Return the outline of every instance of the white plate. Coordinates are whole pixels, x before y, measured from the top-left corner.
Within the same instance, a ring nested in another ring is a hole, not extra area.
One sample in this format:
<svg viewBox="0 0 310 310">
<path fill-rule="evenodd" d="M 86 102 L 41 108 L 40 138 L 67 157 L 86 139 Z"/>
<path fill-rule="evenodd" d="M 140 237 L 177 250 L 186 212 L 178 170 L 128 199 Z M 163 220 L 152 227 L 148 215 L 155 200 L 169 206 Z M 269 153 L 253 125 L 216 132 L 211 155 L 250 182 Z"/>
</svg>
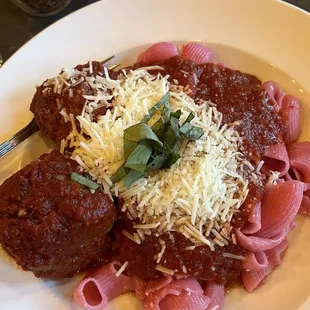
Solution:
<svg viewBox="0 0 310 310">
<path fill-rule="evenodd" d="M 310 128 L 305 125 L 310 115 L 309 95 L 310 89 L 309 79 L 310 65 L 310 15 L 279 1 L 265 0 L 194 0 L 190 1 L 172 0 L 147 1 L 143 0 L 108 0 L 98 2 L 63 19 L 38 35 L 8 60 L 0 71 L 0 107 L 1 141 L 7 138 L 27 123 L 33 117 L 29 111 L 29 105 L 37 84 L 58 73 L 60 68 L 71 66 L 91 60 L 101 59 L 116 53 L 121 61 L 129 63 L 134 60 L 137 52 L 145 46 L 154 42 L 166 40 L 181 41 L 189 40 L 208 41 L 217 54 L 218 59 L 233 67 L 255 74 L 264 80 L 273 79 L 281 83 L 286 90 L 300 98 L 303 103 L 302 123 L 303 127 L 302 139 L 310 138 Z M 265 285 L 250 295 L 240 288 L 233 288 L 226 298 L 225 309 L 230 310 L 257 309 L 305 310 L 310 308 L 309 288 L 310 282 L 310 263 L 308 250 L 310 246 L 310 219 L 299 217 L 297 229 L 289 235 L 289 249 L 286 254 L 283 263 L 268 279 Z M 72 291 L 77 279 L 60 283 L 43 281 L 35 278 L 32 274 L 20 271 L 4 258 L 0 256 L 0 309 L 12 310 L 23 309 L 42 310 L 78 309 L 72 302 Z M 31 160 L 36 158 L 49 147 L 48 142 L 37 133 L 1 161 L 0 182 Z M 139 303 L 131 296 L 123 296 L 107 308 L 112 309 L 139 309 Z"/>
</svg>

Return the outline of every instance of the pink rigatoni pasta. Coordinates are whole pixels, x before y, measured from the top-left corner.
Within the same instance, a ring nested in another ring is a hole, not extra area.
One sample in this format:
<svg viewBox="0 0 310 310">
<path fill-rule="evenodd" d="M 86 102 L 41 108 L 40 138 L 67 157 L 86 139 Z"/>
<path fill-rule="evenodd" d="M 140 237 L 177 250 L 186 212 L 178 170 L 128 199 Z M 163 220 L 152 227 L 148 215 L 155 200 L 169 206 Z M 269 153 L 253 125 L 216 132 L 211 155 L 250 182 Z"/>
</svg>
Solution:
<svg viewBox="0 0 310 310">
<path fill-rule="evenodd" d="M 253 234 L 260 230 L 261 226 L 261 202 L 259 202 L 251 211 L 249 215 L 248 222 L 242 230 L 243 233 L 246 234 Z"/>
<path fill-rule="evenodd" d="M 135 290 L 135 295 L 141 300 L 143 300 L 146 296 L 146 291 L 147 283 L 143 280 L 136 276 L 132 276 L 132 278 Z"/>
<path fill-rule="evenodd" d="M 309 192 L 310 186 L 310 156 L 309 158 L 310 150 L 310 142 L 296 142 L 288 146 L 288 152 L 290 160 L 291 167 L 290 171 L 294 179 L 300 180 L 300 181 L 304 182 L 304 196 L 303 196 L 299 213 L 306 215 L 310 215 L 310 190 Z M 293 178 L 287 173 L 286 178 L 289 179 Z"/>
<path fill-rule="evenodd" d="M 291 143 L 297 140 L 300 134 L 300 104 L 299 99 L 293 96 L 287 95 L 276 82 L 272 81 L 268 81 L 264 83 L 263 82 L 262 86 L 267 92 L 269 96 L 272 100 L 276 106 L 278 111 L 280 111 L 287 128 L 287 131 L 284 133 L 283 138 L 284 143 L 287 144 Z"/>
<path fill-rule="evenodd" d="M 300 214 L 309 215 L 310 215 L 310 199 L 309 195 L 304 195 L 302 201 L 301 206 L 299 212 Z"/>
<path fill-rule="evenodd" d="M 206 46 L 202 44 L 196 43 L 189 43 L 184 45 L 181 53 L 181 57 L 186 60 L 190 60 L 193 61 L 198 64 L 202 64 L 204 63 L 211 62 L 213 57 L 213 52 Z"/>
<path fill-rule="evenodd" d="M 185 277 L 187 278 L 178 279 L 171 282 L 170 286 L 174 288 L 179 290 L 183 290 L 187 292 L 187 293 L 200 295 L 204 292 L 196 278 L 190 277 Z"/>
<path fill-rule="evenodd" d="M 144 301 L 143 310 L 158 310 L 169 309 L 171 308 L 166 308 L 170 303 L 170 307 L 174 307 L 174 305 L 179 305 L 180 299 L 176 299 L 180 297 L 183 303 L 187 302 L 189 303 L 184 305 L 184 309 L 192 309 L 191 307 L 197 306 L 200 302 L 204 302 L 206 305 L 210 300 L 207 298 L 203 297 L 203 290 L 199 283 L 196 279 L 191 277 L 186 277 L 188 278 L 175 279 L 165 286 L 160 288 L 147 295 Z M 184 294 L 186 294 L 195 297 L 192 301 L 186 299 Z M 196 308 L 197 310 L 200 308 Z"/>
<path fill-rule="evenodd" d="M 210 298 L 210 302 L 206 310 L 214 310 L 212 309 L 220 310 L 223 308 L 225 291 L 224 285 L 218 284 L 212 281 L 208 281 L 206 284 L 205 290 L 204 294 L 208 297 Z"/>
<path fill-rule="evenodd" d="M 236 236 L 238 241 L 238 244 L 249 251 L 254 252 L 256 252 L 268 250 L 273 248 L 278 245 L 285 239 L 287 235 L 289 230 L 289 226 L 287 226 L 281 231 L 275 235 L 269 238 L 264 238 L 258 237 L 254 235 L 248 236 L 244 235 L 241 231 L 237 230 L 236 232 Z"/>
<path fill-rule="evenodd" d="M 150 281 L 148 282 L 146 288 L 146 292 L 145 290 L 146 295 L 149 295 L 151 293 L 159 290 L 171 283 L 173 279 L 171 276 L 164 276 L 160 278 L 161 279 Z"/>
<path fill-rule="evenodd" d="M 245 260 L 243 262 L 243 268 L 247 271 L 258 271 L 264 269 L 268 266 L 268 260 L 266 255 L 264 251 L 260 251 L 258 252 L 250 252 L 247 256 Z"/>
<path fill-rule="evenodd" d="M 167 287 L 152 293 L 148 296 L 145 299 L 143 305 L 143 310 L 160 310 L 160 303 L 167 297 L 165 296 L 172 295 L 178 296 L 180 295 L 182 291 L 178 290 L 168 287 Z"/>
<path fill-rule="evenodd" d="M 267 149 L 264 153 L 263 158 L 264 162 L 265 162 L 263 167 L 262 170 L 266 175 L 268 175 L 270 170 L 272 171 L 276 171 L 280 172 L 280 176 L 284 176 L 288 171 L 290 166 L 289 161 L 289 159 L 287 151 L 285 144 L 281 143 L 282 144 L 276 144 L 269 147 Z"/>
<path fill-rule="evenodd" d="M 281 261 L 281 256 L 287 247 L 287 242 L 285 239 L 284 241 L 274 248 L 265 252 L 266 257 L 268 261 L 268 263 L 267 267 L 257 270 L 246 270 L 242 272 L 242 278 L 244 286 L 248 292 L 252 292 L 258 287 L 262 284 L 265 279 L 273 270 L 276 266 L 280 265 Z"/>
<path fill-rule="evenodd" d="M 276 82 L 272 81 L 268 81 L 264 83 L 263 82 L 262 86 L 267 92 L 269 96 L 273 101 L 279 111 L 282 107 L 282 102 L 286 94 L 285 93 Z"/>
<path fill-rule="evenodd" d="M 204 295 L 190 294 L 190 295 L 184 291 L 178 296 L 174 295 L 169 295 L 165 297 L 161 303 L 160 301 L 159 309 L 162 310 L 196 310 L 209 309 L 207 308 L 210 302 L 210 298 Z"/>
<path fill-rule="evenodd" d="M 299 142 L 291 144 L 287 147 L 290 161 L 291 168 L 296 169 L 296 178 L 301 181 L 306 183 L 310 183 L 310 155 L 309 157 L 310 151 L 310 142 Z"/>
<path fill-rule="evenodd" d="M 300 125 L 300 105 L 299 100 L 295 97 L 287 95 L 283 98 L 282 105 L 282 115 L 287 127 L 287 131 L 284 133 L 283 137 L 283 141 L 287 144 L 289 144 L 296 141 L 298 138 L 301 132 Z"/>
<path fill-rule="evenodd" d="M 266 238 L 270 238 L 280 233 L 288 227 L 291 223 L 295 217 L 298 211 L 301 204 L 303 194 L 304 186 L 302 182 L 292 180 L 275 185 L 270 186 L 267 190 L 265 195 L 262 201 L 261 224 L 261 228 L 255 235 L 259 237 Z"/>
<path fill-rule="evenodd" d="M 237 229 L 236 234 L 238 244 L 249 251 L 248 255 L 243 263 L 243 268 L 246 270 L 242 272 L 242 277 L 245 288 L 250 292 L 254 291 L 271 272 L 275 266 L 280 264 L 280 255 L 287 246 L 286 237 L 289 231 L 294 228 L 293 220 L 300 206 L 301 201 L 304 189 L 304 183 L 297 181 L 291 180 L 286 182 L 282 182 L 276 185 L 269 186 L 261 204 L 261 229 L 254 234 L 248 236 Z"/>
<path fill-rule="evenodd" d="M 138 58 L 138 62 L 143 63 L 148 63 L 160 61 L 174 56 L 179 55 L 179 51 L 175 45 L 169 42 L 160 42 L 155 44 L 150 47 L 145 51 L 141 53 L 140 54 Z"/>
<path fill-rule="evenodd" d="M 111 300 L 126 292 L 134 291 L 134 284 L 132 278 L 129 277 L 121 273 L 118 277 L 116 275 L 117 271 L 117 267 L 121 267 L 121 263 L 115 261 L 99 269 L 94 273 L 87 275 L 77 286 L 74 291 L 74 299 L 78 305 L 85 309 L 100 310 L 104 309 Z"/>
</svg>

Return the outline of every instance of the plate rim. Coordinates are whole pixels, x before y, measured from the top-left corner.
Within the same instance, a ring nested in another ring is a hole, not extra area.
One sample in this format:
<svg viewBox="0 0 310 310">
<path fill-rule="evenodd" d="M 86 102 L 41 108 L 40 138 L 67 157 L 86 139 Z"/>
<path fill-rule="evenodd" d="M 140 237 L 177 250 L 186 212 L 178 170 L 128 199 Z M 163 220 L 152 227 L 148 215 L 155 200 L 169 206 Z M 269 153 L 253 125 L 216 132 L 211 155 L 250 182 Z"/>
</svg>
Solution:
<svg viewBox="0 0 310 310">
<path fill-rule="evenodd" d="M 45 34 L 43 33 L 50 31 L 50 29 L 61 23 L 63 23 L 63 21 L 68 19 L 72 19 L 72 16 L 76 15 L 81 14 L 81 11 L 91 10 L 94 7 L 98 5 L 98 7 L 104 4 L 101 4 L 110 1 L 114 1 L 112 0 L 99 0 L 99 1 L 89 4 L 77 10 L 72 12 L 56 21 L 47 27 L 42 30 L 26 42 L 5 61 L 1 67 L 1 69 L 5 68 L 12 60 L 16 55 L 16 54 L 20 54 L 23 50 L 25 48 L 38 38 L 43 35 Z M 280 0 L 261 0 L 259 1 L 274 2 L 280 5 L 289 7 L 290 9 L 300 13 L 304 15 L 305 17 L 309 18 L 309 26 L 310 24 L 310 12 L 307 11 L 297 6 L 287 2 Z M 0 77 L 1 75 L 1 71 L 3 71 L 4 70 L 0 70 Z M 247 0 L 250 1 L 257 1 L 255 0 Z M 125 1 L 127 0 L 122 0 Z"/>
</svg>

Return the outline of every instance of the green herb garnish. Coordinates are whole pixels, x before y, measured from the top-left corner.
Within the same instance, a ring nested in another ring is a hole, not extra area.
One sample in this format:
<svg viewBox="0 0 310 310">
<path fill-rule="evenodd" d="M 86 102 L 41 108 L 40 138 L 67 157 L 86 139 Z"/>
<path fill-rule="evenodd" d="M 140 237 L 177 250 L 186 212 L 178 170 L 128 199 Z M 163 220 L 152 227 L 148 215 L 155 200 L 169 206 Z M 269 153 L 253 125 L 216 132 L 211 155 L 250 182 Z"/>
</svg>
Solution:
<svg viewBox="0 0 310 310">
<path fill-rule="evenodd" d="M 192 124 L 188 123 L 187 123 L 183 125 L 182 126 L 180 129 L 180 133 L 187 138 L 192 140 L 196 140 L 200 138 L 204 133 L 202 129 L 194 126 Z"/>
<path fill-rule="evenodd" d="M 175 118 L 179 119 L 182 113 L 181 110 L 178 110 L 174 112 L 171 112 L 171 116 L 175 117 Z"/>
<path fill-rule="evenodd" d="M 141 172 L 145 172 L 147 164 L 151 156 L 153 150 L 151 145 L 150 145 L 149 141 L 145 140 L 141 140 L 141 141 L 136 148 L 132 151 L 124 165 L 125 168 L 129 168 L 136 171 Z"/>
<path fill-rule="evenodd" d="M 126 175 L 126 177 L 124 179 L 124 185 L 128 188 L 135 182 L 139 179 L 144 175 L 144 172 L 140 172 L 132 170 Z"/>
<path fill-rule="evenodd" d="M 96 182 L 95 182 L 91 180 L 84 176 L 74 172 L 71 175 L 71 180 L 76 182 L 89 188 L 95 190 L 100 187 L 99 186 Z"/>
<path fill-rule="evenodd" d="M 180 129 L 180 133 L 189 139 L 196 140 L 200 138 L 203 134 L 204 133 L 202 129 L 192 125 L 190 122 L 194 118 L 194 114 L 192 113 L 190 113 L 187 118 L 183 124 Z"/>
<path fill-rule="evenodd" d="M 170 93 L 168 92 L 149 110 L 147 115 L 143 118 L 141 122 L 130 127 L 124 131 L 124 148 L 125 162 L 115 173 L 111 178 L 112 183 L 116 183 L 123 179 L 126 187 L 128 188 L 139 179 L 147 172 L 162 169 L 168 168 L 176 162 L 180 157 L 179 144 L 182 135 L 189 139 L 195 140 L 200 138 L 203 134 L 202 129 L 194 126 L 190 123 L 194 116 L 191 112 L 181 127 L 179 124 L 179 119 L 182 113 L 180 109 L 172 113 L 169 102 L 170 98 Z"/>
<path fill-rule="evenodd" d="M 133 152 L 138 145 L 141 140 L 148 140 L 149 144 L 153 143 L 153 145 L 160 149 L 162 148 L 163 144 L 159 139 L 150 126 L 145 123 L 141 122 L 128 128 L 124 131 L 124 149 L 125 159 L 128 159 L 129 155 Z"/>
<path fill-rule="evenodd" d="M 169 109 L 170 111 L 170 103 L 169 105 L 170 96 L 170 92 L 167 92 L 159 101 L 159 102 L 154 105 L 148 112 L 148 115 L 144 116 L 144 119 L 143 117 L 142 122 L 146 122 L 150 120 L 153 115 L 164 105 L 166 105 Z"/>
<path fill-rule="evenodd" d="M 111 182 L 116 183 L 120 181 L 124 178 L 125 178 L 127 174 L 130 170 L 131 169 L 128 169 L 124 168 L 123 164 L 114 174 L 111 178 L 110 177 Z"/>
</svg>

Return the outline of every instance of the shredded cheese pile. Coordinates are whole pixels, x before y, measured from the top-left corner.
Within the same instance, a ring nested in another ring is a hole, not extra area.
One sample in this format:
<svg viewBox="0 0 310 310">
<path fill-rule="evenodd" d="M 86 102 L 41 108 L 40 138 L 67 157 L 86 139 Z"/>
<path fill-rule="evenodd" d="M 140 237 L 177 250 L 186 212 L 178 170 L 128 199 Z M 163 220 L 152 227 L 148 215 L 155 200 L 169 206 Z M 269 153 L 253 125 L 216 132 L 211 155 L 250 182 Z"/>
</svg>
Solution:
<svg viewBox="0 0 310 310">
<path fill-rule="evenodd" d="M 172 231 L 178 231 L 195 243 L 209 245 L 212 250 L 215 244 L 222 246 L 226 245 L 232 240 L 230 236 L 231 228 L 229 224 L 233 216 L 238 210 L 248 194 L 248 184 L 247 177 L 249 170 L 249 166 L 244 167 L 246 161 L 243 156 L 238 150 L 241 141 L 238 132 L 231 126 L 221 125 L 222 114 L 215 108 L 206 104 L 197 106 L 190 98 L 183 94 L 174 97 L 172 101 L 172 107 L 182 110 L 183 120 L 190 111 L 194 112 L 196 116 L 192 123 L 204 129 L 204 134 L 199 140 L 193 141 L 184 140 L 181 147 L 181 157 L 171 168 L 152 172 L 145 178 L 140 180 L 129 189 L 122 187 L 118 189 L 119 195 L 125 202 L 122 208 L 122 212 L 128 212 L 130 218 L 139 223 L 133 226 L 140 232 L 134 237 L 136 243 L 143 241 L 145 232 L 152 230 L 161 233 Z"/>
<path fill-rule="evenodd" d="M 147 114 L 149 109 L 169 90 L 168 84 L 168 77 L 156 76 L 149 74 L 147 70 L 154 69 L 160 70 L 162 68 L 154 66 L 135 70 L 128 73 L 124 70 L 122 76 L 117 80 L 111 80 L 106 70 L 106 78 L 100 77 L 92 77 L 92 87 L 98 89 L 98 96 L 84 96 L 86 100 L 85 107 L 81 115 L 77 117 L 83 133 L 87 134 L 91 138 L 85 139 L 81 134 L 72 132 L 67 138 L 65 144 L 75 148 L 72 157 L 75 160 L 99 183 L 103 185 L 105 191 L 112 199 L 111 189 L 113 193 L 112 183 L 109 179 L 122 164 L 124 160 L 123 143 L 123 134 L 125 129 L 137 123 Z M 101 116 L 98 122 L 93 122 L 91 112 L 96 108 L 100 107 L 103 103 L 107 106 L 112 106 L 105 115 Z M 107 100 L 112 99 L 109 97 L 105 99 L 101 89 L 110 92 L 115 99 L 110 104 Z"/>
<path fill-rule="evenodd" d="M 98 183 L 103 185 L 104 190 L 110 197 L 115 196 L 123 198 L 124 202 L 122 209 L 133 222 L 136 233 L 132 235 L 125 231 L 122 233 L 137 243 L 141 243 L 146 235 L 153 233 L 160 234 L 177 230 L 197 245 L 207 245 L 213 250 L 215 245 L 224 246 L 235 240 L 230 223 L 248 194 L 248 181 L 251 176 L 259 180 L 259 172 L 248 162 L 240 151 L 242 139 L 234 128 L 234 124 L 222 124 L 222 115 L 211 102 L 197 104 L 179 86 L 171 85 L 168 80 L 169 76 L 153 75 L 148 72 L 153 69 L 161 70 L 161 67 L 147 67 L 134 70 L 124 70 L 117 80 L 112 80 L 106 69 L 105 76 L 89 76 L 84 78 L 97 93 L 93 96 L 85 96 L 85 106 L 81 114 L 76 120 L 70 114 L 69 118 L 73 126 L 72 132 L 62 143 L 62 152 L 67 146 L 74 147 L 71 158 L 77 161 L 83 170 L 88 172 Z M 124 161 L 123 142 L 123 134 L 125 129 L 139 122 L 169 89 L 171 94 L 170 104 L 172 111 L 181 110 L 180 124 L 182 124 L 191 112 L 195 115 L 192 124 L 203 129 L 204 133 L 200 139 L 192 141 L 183 138 L 181 148 L 181 157 L 171 168 L 152 172 L 136 182 L 129 189 L 124 186 L 122 181 L 116 184 L 111 183 L 110 178 Z M 95 121 L 92 117 L 92 112 L 100 106 L 110 107 L 106 114 Z M 75 121 L 79 121 L 81 132 L 77 131 Z M 73 77 L 66 73 L 67 80 Z"/>
</svg>

